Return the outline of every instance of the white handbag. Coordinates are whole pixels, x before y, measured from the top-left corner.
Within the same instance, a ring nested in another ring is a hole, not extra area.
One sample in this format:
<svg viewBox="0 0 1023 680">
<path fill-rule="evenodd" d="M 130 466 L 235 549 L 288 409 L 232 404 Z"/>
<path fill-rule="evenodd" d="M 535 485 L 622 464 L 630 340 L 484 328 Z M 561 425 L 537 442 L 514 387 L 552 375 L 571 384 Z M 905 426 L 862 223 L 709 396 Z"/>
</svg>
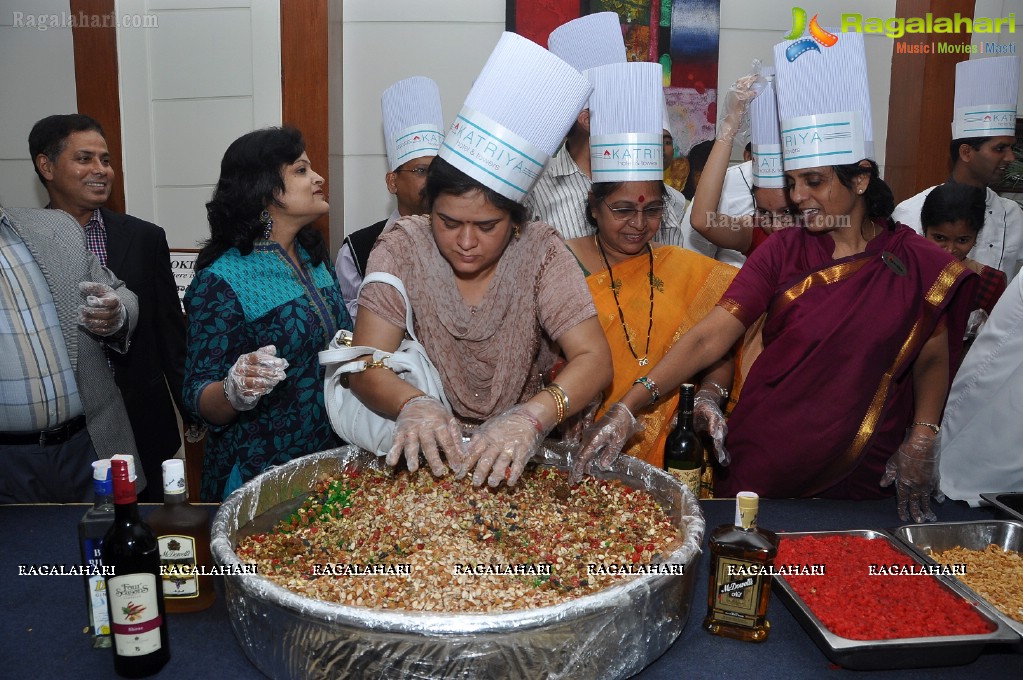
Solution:
<svg viewBox="0 0 1023 680">
<path fill-rule="evenodd" d="M 384 367 L 390 369 L 402 379 L 426 394 L 437 398 L 449 409 L 440 376 L 414 332 L 412 310 L 408 296 L 400 279 L 386 272 L 373 272 L 364 279 L 360 291 L 368 283 L 381 282 L 392 286 L 398 290 L 406 305 L 406 337 L 394 353 L 363 346 L 352 346 L 352 332 L 345 330 L 338 331 L 325 350 L 319 353 L 319 361 L 326 369 L 324 388 L 325 406 L 333 428 L 338 435 L 346 441 L 381 456 L 387 455 L 393 441 L 395 420 L 384 417 L 364 405 L 348 386 L 347 374 L 363 371 L 370 367 Z M 355 359 L 372 354 L 371 361 Z"/>
</svg>

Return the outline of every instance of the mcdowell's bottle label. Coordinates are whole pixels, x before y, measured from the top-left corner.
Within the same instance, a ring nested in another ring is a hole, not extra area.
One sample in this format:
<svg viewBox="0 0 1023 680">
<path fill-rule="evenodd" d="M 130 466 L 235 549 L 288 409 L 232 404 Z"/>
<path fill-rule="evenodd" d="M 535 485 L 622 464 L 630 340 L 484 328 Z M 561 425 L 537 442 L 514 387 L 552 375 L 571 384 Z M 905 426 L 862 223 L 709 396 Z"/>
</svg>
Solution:
<svg viewBox="0 0 1023 680">
<path fill-rule="evenodd" d="M 719 556 L 714 580 L 715 588 L 713 603 L 714 617 L 718 622 L 725 622 L 742 627 L 755 628 L 757 609 L 764 580 L 753 567 L 762 567 L 761 562 Z"/>
<path fill-rule="evenodd" d="M 163 593 L 164 597 L 170 599 L 182 599 L 199 597 L 198 574 L 196 567 L 196 553 L 194 540 L 191 536 L 177 535 L 163 535 L 158 538 L 161 566 Z"/>
</svg>

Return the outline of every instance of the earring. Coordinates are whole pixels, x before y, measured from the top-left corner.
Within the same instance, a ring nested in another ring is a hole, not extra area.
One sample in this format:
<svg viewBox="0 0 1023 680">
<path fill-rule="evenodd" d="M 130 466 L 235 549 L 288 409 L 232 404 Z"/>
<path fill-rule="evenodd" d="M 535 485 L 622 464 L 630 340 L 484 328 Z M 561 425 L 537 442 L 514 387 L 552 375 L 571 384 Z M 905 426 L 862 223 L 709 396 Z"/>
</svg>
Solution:
<svg viewBox="0 0 1023 680">
<path fill-rule="evenodd" d="M 513 229 L 513 234 L 515 239 L 519 239 L 521 235 L 520 227 L 516 224 Z"/>
<path fill-rule="evenodd" d="M 273 221 L 271 216 L 268 211 L 264 209 L 261 213 L 259 218 L 259 222 L 263 227 L 263 239 L 269 241 L 273 225 Z"/>
</svg>

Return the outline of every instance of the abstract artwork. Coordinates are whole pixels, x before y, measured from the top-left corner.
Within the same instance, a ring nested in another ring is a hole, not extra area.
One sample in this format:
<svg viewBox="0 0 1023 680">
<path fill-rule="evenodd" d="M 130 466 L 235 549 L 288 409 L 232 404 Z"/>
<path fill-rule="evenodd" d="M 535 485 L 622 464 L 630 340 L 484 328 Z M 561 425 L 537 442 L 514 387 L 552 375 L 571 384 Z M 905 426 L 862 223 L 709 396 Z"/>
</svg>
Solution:
<svg viewBox="0 0 1023 680">
<path fill-rule="evenodd" d="M 521 0 L 508 0 L 507 28 L 544 46 L 551 31 L 565 22 L 586 14 L 609 11 L 617 12 L 621 22 L 629 61 L 659 62 L 663 68 L 665 93 L 669 111 L 669 121 L 675 142 L 676 156 L 683 156 L 695 143 L 715 137 L 720 11 L 720 0 Z"/>
</svg>

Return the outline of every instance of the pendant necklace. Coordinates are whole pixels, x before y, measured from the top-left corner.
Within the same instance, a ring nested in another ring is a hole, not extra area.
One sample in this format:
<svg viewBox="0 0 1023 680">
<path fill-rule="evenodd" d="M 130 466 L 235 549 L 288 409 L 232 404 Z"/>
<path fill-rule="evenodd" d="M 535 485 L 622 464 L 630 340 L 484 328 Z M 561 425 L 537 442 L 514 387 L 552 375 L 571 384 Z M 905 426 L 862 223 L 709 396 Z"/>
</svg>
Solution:
<svg viewBox="0 0 1023 680">
<path fill-rule="evenodd" d="M 632 345 L 631 340 L 617 294 L 617 290 L 621 287 L 621 282 L 615 280 L 611 266 L 597 234 L 594 234 L 594 240 L 611 280 L 610 287 L 615 300 L 620 322 L 623 329 L 629 350 L 632 355 L 638 362 L 640 366 L 647 366 L 649 362 L 648 358 L 652 327 L 652 319 L 654 304 L 654 281 L 652 249 L 648 243 L 646 244 L 649 260 L 649 268 L 648 279 L 650 284 L 649 309 L 649 319 L 645 351 L 642 357 L 638 356 Z"/>
</svg>

